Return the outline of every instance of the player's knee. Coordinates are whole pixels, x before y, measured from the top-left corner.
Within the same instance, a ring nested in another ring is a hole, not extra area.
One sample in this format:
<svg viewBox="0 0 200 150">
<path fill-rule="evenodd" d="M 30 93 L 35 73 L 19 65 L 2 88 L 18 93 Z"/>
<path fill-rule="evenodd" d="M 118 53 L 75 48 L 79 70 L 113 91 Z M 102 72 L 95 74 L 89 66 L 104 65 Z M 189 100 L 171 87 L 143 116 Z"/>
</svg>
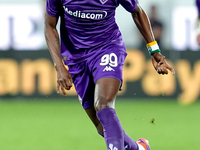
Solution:
<svg viewBox="0 0 200 150">
<path fill-rule="evenodd" d="M 116 97 L 111 97 L 107 96 L 109 97 L 101 96 L 103 97 L 99 97 L 95 99 L 94 108 L 95 106 L 96 111 L 98 111 L 102 109 L 110 107 L 110 108 L 114 108 L 115 98 Z"/>
</svg>

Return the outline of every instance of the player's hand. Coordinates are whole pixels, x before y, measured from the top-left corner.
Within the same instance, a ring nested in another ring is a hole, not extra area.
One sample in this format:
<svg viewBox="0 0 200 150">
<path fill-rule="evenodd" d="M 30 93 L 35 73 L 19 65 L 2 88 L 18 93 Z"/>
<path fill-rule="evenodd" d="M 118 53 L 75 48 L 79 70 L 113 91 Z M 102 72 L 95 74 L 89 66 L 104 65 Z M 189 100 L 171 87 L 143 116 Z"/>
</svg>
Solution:
<svg viewBox="0 0 200 150">
<path fill-rule="evenodd" d="M 60 91 L 66 96 L 67 94 L 65 90 L 70 90 L 72 86 L 73 81 L 71 75 L 68 71 L 64 66 L 60 66 L 62 67 L 55 67 L 57 72 L 57 93 L 60 93 Z"/>
<path fill-rule="evenodd" d="M 168 74 L 168 70 L 170 70 L 173 75 L 175 75 L 175 71 L 174 70 L 167 62 L 165 58 L 165 56 L 164 56 L 159 52 L 155 53 L 152 55 L 152 62 L 155 69 L 158 73 L 164 75 L 164 74 Z"/>
</svg>

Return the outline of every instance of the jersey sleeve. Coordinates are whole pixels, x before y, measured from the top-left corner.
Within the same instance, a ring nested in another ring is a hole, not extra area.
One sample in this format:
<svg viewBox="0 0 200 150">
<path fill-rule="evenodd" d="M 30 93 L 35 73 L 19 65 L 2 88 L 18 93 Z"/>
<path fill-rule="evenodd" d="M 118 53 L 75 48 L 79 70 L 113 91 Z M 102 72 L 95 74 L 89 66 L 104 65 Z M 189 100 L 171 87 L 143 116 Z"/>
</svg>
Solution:
<svg viewBox="0 0 200 150">
<path fill-rule="evenodd" d="M 46 10 L 49 15 L 53 17 L 58 17 L 60 12 L 59 9 L 60 11 L 61 5 L 61 0 L 47 0 L 46 5 Z"/>
<path fill-rule="evenodd" d="M 196 5 L 198 9 L 199 14 L 200 12 L 200 0 L 196 0 Z"/>
<path fill-rule="evenodd" d="M 120 4 L 129 12 L 133 12 L 137 7 L 137 0 L 120 0 Z"/>
</svg>

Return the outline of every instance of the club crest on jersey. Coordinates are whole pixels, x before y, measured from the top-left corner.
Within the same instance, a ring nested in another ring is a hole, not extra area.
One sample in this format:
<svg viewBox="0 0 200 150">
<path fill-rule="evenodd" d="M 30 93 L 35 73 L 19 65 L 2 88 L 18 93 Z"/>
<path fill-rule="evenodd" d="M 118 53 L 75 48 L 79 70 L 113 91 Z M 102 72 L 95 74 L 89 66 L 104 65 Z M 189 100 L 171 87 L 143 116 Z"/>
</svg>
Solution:
<svg viewBox="0 0 200 150">
<path fill-rule="evenodd" d="M 100 0 L 101 3 L 104 4 L 109 0 Z"/>
</svg>

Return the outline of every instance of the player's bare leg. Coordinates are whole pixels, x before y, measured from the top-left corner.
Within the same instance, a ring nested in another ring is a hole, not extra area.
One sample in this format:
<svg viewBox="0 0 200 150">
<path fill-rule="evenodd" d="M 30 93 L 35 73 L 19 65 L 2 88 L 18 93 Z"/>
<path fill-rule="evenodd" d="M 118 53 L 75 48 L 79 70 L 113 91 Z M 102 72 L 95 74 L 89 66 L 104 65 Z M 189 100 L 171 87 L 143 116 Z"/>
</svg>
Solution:
<svg viewBox="0 0 200 150">
<path fill-rule="evenodd" d="M 107 147 L 108 150 L 124 150 L 124 144 L 127 144 L 130 150 L 138 150 L 138 147 L 135 141 L 134 141 L 125 133 L 117 116 L 114 108 L 115 106 L 115 99 L 120 86 L 120 84 L 119 80 L 112 78 L 102 78 L 98 80 L 97 80 L 95 88 L 95 95 L 94 108 L 95 108 L 97 112 L 97 116 L 103 126 L 104 130 L 104 136 Z"/>
<path fill-rule="evenodd" d="M 114 108 L 115 106 L 115 100 L 117 93 L 119 90 L 120 84 L 119 80 L 112 78 L 102 78 L 98 80 L 97 80 L 95 88 L 95 97 L 94 106 L 97 112 L 105 108 Z"/>
</svg>

